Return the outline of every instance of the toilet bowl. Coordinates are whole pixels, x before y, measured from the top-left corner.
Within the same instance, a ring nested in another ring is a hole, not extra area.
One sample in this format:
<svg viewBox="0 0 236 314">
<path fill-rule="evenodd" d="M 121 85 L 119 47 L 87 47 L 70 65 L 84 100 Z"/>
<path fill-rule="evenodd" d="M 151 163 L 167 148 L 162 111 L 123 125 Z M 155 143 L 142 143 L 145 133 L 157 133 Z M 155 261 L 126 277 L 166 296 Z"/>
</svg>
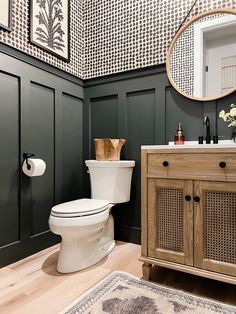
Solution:
<svg viewBox="0 0 236 314">
<path fill-rule="evenodd" d="M 81 199 L 58 205 L 52 208 L 51 214 L 49 220 L 50 229 L 53 233 L 61 235 L 62 239 L 61 244 L 58 261 L 57 270 L 62 273 L 67 273 L 80 270 L 96 263 L 106 256 L 115 246 L 112 230 L 109 234 L 109 226 L 108 222 L 110 209 L 113 205 L 108 203 L 107 201 L 87 199 Z"/>
<path fill-rule="evenodd" d="M 57 267 L 57 270 L 61 273 L 68 273 L 78 271 L 93 265 L 97 263 L 111 252 L 115 246 L 114 235 L 114 223 L 111 208 L 117 203 L 121 203 L 129 201 L 132 172 L 134 165 L 134 161 L 111 161 L 96 161 L 85 161 L 89 169 L 92 193 L 92 199 L 80 199 L 60 204 L 53 207 L 49 219 L 49 227 L 52 232 L 61 236 L 61 243 Z"/>
</svg>

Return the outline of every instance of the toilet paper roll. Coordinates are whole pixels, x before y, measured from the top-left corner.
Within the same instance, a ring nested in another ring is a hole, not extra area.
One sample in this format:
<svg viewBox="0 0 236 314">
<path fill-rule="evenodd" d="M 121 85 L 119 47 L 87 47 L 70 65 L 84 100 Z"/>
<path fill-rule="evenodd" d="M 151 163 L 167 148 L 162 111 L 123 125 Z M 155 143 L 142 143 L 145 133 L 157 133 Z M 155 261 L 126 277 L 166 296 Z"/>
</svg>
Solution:
<svg viewBox="0 0 236 314">
<path fill-rule="evenodd" d="M 25 160 L 23 164 L 22 169 L 25 174 L 30 177 L 39 176 L 43 175 L 46 169 L 46 165 L 44 161 L 41 159 L 32 158 L 28 158 L 28 165 L 31 167 L 27 167 L 26 160 Z"/>
</svg>

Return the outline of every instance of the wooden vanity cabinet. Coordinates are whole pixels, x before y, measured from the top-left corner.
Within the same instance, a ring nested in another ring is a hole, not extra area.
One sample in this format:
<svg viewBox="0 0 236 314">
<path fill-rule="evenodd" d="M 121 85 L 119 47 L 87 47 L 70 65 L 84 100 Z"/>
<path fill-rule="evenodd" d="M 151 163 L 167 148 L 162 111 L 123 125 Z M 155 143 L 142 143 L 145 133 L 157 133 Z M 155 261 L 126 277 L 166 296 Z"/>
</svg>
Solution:
<svg viewBox="0 0 236 314">
<path fill-rule="evenodd" d="M 160 148 L 148 149 L 142 149 L 142 247 L 140 259 L 143 263 L 143 279 L 149 279 L 152 265 L 157 265 L 227 282 L 236 284 L 236 148 L 172 148 L 164 146 L 157 146 Z"/>
</svg>

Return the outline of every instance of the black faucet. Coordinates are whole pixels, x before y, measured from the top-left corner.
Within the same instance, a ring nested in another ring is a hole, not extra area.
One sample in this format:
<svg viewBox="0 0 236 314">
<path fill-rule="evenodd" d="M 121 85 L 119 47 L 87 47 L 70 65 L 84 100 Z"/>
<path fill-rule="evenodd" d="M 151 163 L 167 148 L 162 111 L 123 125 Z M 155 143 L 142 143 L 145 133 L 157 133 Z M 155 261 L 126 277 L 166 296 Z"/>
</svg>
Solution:
<svg viewBox="0 0 236 314">
<path fill-rule="evenodd" d="M 211 143 L 210 128 L 210 121 L 208 116 L 205 116 L 203 124 L 204 125 L 206 126 L 206 144 L 210 144 Z"/>
</svg>

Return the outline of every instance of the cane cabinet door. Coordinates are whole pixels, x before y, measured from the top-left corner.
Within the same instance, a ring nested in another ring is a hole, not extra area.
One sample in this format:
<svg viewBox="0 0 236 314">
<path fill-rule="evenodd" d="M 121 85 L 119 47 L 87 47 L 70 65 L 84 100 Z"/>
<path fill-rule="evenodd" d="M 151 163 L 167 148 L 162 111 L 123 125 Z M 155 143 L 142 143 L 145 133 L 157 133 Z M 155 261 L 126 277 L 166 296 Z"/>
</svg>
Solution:
<svg viewBox="0 0 236 314">
<path fill-rule="evenodd" d="M 230 275 L 236 276 L 236 183 L 222 182 L 195 181 L 194 188 L 194 266 L 200 268 Z"/>
<path fill-rule="evenodd" d="M 148 255 L 151 257 L 193 266 L 193 201 L 192 197 L 193 193 L 193 180 L 178 180 L 166 179 L 148 178 L 148 185 Z"/>
</svg>

